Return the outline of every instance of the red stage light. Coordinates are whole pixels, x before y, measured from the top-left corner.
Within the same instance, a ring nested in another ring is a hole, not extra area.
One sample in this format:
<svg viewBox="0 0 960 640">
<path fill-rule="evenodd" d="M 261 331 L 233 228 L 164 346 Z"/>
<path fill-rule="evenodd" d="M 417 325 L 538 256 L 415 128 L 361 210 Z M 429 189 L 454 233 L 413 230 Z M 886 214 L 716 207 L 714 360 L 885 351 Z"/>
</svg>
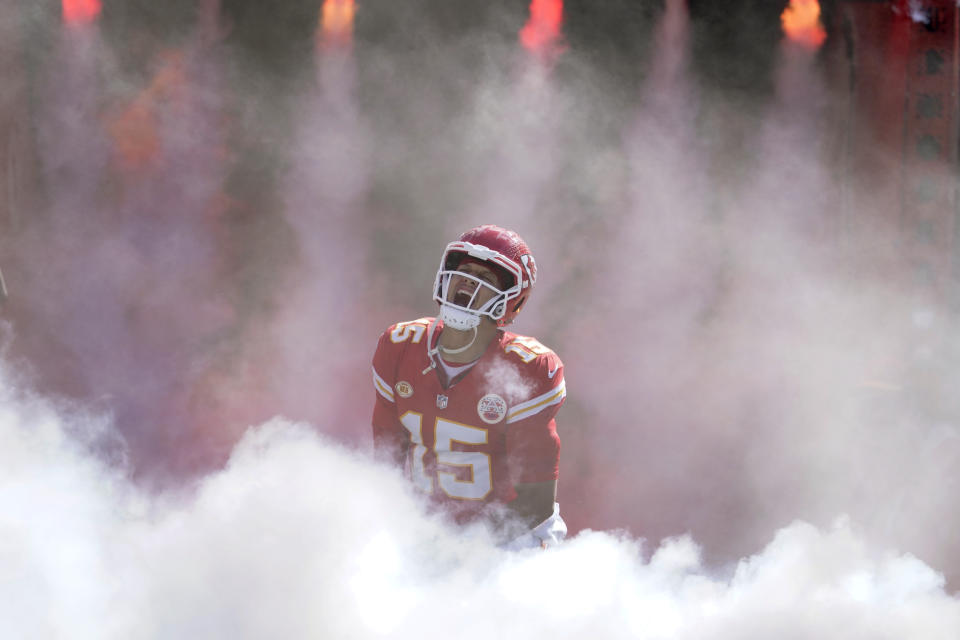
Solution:
<svg viewBox="0 0 960 640">
<path fill-rule="evenodd" d="M 324 0 L 321 13 L 321 19 L 320 32 L 323 45 L 329 47 L 345 47 L 350 45 L 352 41 L 353 28 L 356 9 L 354 0 Z"/>
<path fill-rule="evenodd" d="M 64 22 L 68 24 L 84 24 L 94 21 L 99 15 L 102 9 L 101 0 L 62 0 L 62 12 Z"/>
<path fill-rule="evenodd" d="M 547 54 L 553 52 L 560 39 L 563 16 L 563 0 L 532 0 L 530 7 L 530 18 L 520 33 L 521 44 L 532 53 Z"/>
<path fill-rule="evenodd" d="M 790 0 L 790 5 L 782 12 L 781 19 L 784 32 L 790 40 L 812 50 L 819 48 L 826 39 L 826 33 L 820 21 L 821 10 L 818 0 Z"/>
</svg>

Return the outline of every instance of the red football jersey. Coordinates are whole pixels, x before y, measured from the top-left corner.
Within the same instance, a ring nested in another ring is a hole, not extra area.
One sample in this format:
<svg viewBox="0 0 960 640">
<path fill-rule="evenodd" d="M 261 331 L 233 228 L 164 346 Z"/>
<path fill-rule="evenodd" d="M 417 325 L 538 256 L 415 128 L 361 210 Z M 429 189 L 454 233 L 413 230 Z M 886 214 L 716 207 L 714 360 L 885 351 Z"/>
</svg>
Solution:
<svg viewBox="0 0 960 640">
<path fill-rule="evenodd" d="M 433 362 L 430 353 L 438 341 L 443 322 L 431 317 L 393 325 L 381 335 L 373 361 L 373 379 L 377 397 L 372 420 L 375 449 L 394 452 L 415 486 L 451 508 L 460 521 L 480 513 L 488 502 L 509 502 L 516 498 L 514 484 L 557 479 L 560 443 L 554 418 L 565 398 L 563 367 L 557 355 L 534 339 L 501 330 L 472 368 L 448 381 L 442 366 Z"/>
</svg>

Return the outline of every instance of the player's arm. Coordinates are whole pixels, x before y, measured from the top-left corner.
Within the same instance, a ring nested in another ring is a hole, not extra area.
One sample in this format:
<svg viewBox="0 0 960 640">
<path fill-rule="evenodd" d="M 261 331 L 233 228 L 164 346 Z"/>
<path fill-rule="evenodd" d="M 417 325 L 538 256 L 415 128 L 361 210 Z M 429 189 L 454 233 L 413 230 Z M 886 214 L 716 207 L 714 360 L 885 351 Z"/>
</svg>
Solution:
<svg viewBox="0 0 960 640">
<path fill-rule="evenodd" d="M 514 485 L 518 497 L 507 505 L 515 519 L 527 528 L 531 529 L 548 519 L 553 513 L 556 500 L 557 480 L 553 479 L 548 481 L 520 483 Z"/>
<path fill-rule="evenodd" d="M 511 550 L 538 548 L 544 549 L 557 544 L 563 540 L 567 533 L 567 527 L 559 512 L 559 506 L 556 500 L 556 480 L 534 483 L 521 483 L 516 486 L 518 498 L 510 503 L 510 511 L 514 516 L 511 523 L 504 527 L 504 532 L 507 536 L 504 547 Z"/>
<path fill-rule="evenodd" d="M 509 464 L 517 497 L 508 504 L 510 513 L 515 516 L 516 523 L 526 529 L 525 533 L 514 540 L 515 546 L 526 546 L 555 543 L 565 536 L 566 528 L 560 515 L 556 499 L 559 464 L 560 441 L 554 419 L 566 396 L 566 390 L 561 363 L 551 351 L 549 357 L 541 358 L 535 363 L 540 371 L 535 395 L 526 401 L 512 407 L 507 417 L 508 425 L 507 445 Z"/>
<path fill-rule="evenodd" d="M 388 406 L 378 397 L 375 403 L 372 420 L 374 457 L 379 460 L 393 464 L 402 468 L 406 459 L 409 440 L 392 407 Z"/>
<path fill-rule="evenodd" d="M 376 458 L 402 467 L 405 461 L 409 444 L 409 437 L 397 417 L 396 407 L 392 382 L 386 377 L 392 369 L 390 343 L 386 338 L 390 330 L 381 336 L 374 356 L 372 369 L 375 401 L 371 424 L 372 428 L 374 454 Z"/>
</svg>

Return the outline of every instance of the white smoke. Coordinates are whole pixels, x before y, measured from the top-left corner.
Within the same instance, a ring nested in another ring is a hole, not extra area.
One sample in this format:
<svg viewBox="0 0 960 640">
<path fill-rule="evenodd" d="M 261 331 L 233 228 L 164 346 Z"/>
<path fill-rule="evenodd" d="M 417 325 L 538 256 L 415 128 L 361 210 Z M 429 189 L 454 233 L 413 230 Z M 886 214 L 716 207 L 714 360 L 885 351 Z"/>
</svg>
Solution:
<svg viewBox="0 0 960 640">
<path fill-rule="evenodd" d="M 531 382 L 523 376 L 521 369 L 514 363 L 506 361 L 495 362 L 495 363 L 484 371 L 484 387 L 492 392 L 497 389 L 504 391 L 508 404 L 517 404 L 530 398 L 533 390 Z"/>
<path fill-rule="evenodd" d="M 929 10 L 921 0 L 910 0 L 908 4 L 909 17 L 915 22 L 924 24 L 928 23 L 930 19 Z"/>
<path fill-rule="evenodd" d="M 18 389 L 4 371 L 0 386 L 0 561 L 5 579 L 0 584 L 0 612 L 6 637 L 137 638 L 386 637 L 483 638 L 508 632 L 511 637 L 691 638 L 955 638 L 960 631 L 960 601 L 944 592 L 942 576 L 909 554 L 873 548 L 846 519 L 823 531 L 800 521 L 781 529 L 764 549 L 730 567 L 706 567 L 696 542 L 688 536 L 668 539 L 648 556 L 642 542 L 625 534 L 585 531 L 554 550 L 510 553 L 497 549 L 483 530 L 451 531 L 439 517 L 427 515 L 396 474 L 315 435 L 312 429 L 277 419 L 247 432 L 225 467 L 178 496 L 145 493 L 116 470 L 98 461 L 70 431 L 103 427 L 103 421 L 61 414 L 49 401 Z"/>
</svg>

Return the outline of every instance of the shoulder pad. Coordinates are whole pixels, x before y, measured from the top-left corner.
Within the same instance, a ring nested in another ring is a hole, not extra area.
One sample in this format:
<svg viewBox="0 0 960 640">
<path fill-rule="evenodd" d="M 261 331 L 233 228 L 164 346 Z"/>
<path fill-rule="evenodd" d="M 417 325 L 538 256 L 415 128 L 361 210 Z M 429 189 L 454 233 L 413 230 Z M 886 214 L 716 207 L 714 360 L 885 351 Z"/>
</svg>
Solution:
<svg viewBox="0 0 960 640">
<path fill-rule="evenodd" d="M 550 349 L 532 337 L 516 335 L 504 344 L 504 352 L 508 354 L 516 354 L 523 363 L 531 363 L 538 359 L 550 359 L 551 356 L 556 359 L 556 354 Z"/>
<path fill-rule="evenodd" d="M 420 343 L 423 339 L 431 322 L 435 319 L 431 317 L 425 317 L 410 321 L 397 323 L 388 327 L 384 334 L 384 338 L 395 344 L 405 343 L 408 342 L 414 344 Z"/>
</svg>

